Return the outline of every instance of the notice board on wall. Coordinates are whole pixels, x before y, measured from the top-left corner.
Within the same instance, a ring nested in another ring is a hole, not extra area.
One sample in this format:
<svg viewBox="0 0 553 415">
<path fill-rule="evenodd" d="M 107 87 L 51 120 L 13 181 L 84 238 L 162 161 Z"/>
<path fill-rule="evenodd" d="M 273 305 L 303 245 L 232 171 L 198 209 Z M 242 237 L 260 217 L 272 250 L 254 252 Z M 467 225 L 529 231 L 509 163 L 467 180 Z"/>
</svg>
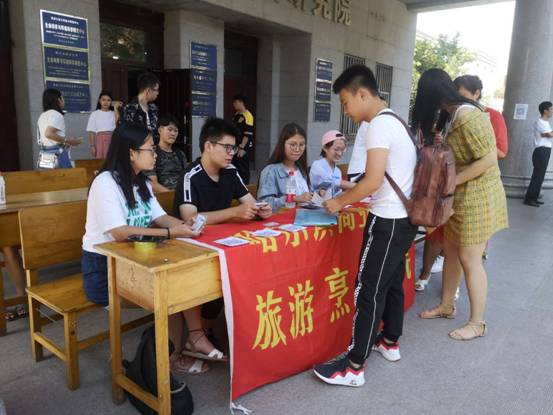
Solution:
<svg viewBox="0 0 553 415">
<path fill-rule="evenodd" d="M 40 14 L 43 58 L 43 74 L 46 88 L 54 88 L 60 90 L 64 98 L 66 112 L 90 112 L 90 77 L 88 31 L 88 19 L 51 11 L 41 10 Z"/>
<path fill-rule="evenodd" d="M 333 62 L 323 59 L 316 59 L 316 65 L 315 90 L 314 113 L 314 121 L 319 122 L 330 122 L 331 108 L 332 78 Z"/>
</svg>

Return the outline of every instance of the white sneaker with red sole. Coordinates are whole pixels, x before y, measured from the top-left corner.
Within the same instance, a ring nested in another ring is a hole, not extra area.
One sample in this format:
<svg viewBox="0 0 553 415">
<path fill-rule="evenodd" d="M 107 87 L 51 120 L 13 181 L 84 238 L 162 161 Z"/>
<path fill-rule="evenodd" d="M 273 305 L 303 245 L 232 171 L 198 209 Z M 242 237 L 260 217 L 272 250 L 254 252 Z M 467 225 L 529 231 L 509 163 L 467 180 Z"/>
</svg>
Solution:
<svg viewBox="0 0 553 415">
<path fill-rule="evenodd" d="M 391 345 L 387 343 L 381 338 L 379 338 L 372 348 L 373 350 L 378 352 L 387 360 L 393 362 L 398 362 L 401 358 L 399 346 L 399 341 Z"/>
</svg>

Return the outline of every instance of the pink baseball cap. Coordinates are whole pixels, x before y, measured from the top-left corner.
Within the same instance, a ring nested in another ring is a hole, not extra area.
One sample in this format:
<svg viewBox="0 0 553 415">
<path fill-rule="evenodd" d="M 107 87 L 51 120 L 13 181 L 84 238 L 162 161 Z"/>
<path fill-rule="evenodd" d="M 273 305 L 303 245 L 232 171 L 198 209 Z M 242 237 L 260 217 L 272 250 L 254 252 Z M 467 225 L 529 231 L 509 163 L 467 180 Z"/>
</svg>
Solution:
<svg viewBox="0 0 553 415">
<path fill-rule="evenodd" d="M 340 131 L 336 130 L 330 130 L 325 133 L 322 138 L 321 143 L 322 147 L 323 147 L 327 144 L 339 139 L 345 140 L 345 136 Z"/>
</svg>

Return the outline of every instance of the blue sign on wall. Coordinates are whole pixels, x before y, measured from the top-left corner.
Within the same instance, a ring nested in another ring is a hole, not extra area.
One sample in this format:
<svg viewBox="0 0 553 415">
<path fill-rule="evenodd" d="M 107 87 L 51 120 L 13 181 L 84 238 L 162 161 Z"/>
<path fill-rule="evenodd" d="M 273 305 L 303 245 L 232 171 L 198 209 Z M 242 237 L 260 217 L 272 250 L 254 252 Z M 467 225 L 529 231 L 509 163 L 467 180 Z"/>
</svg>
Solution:
<svg viewBox="0 0 553 415">
<path fill-rule="evenodd" d="M 316 81 L 316 85 L 315 98 L 316 101 L 330 102 L 331 100 L 331 83 L 326 81 Z"/>
<path fill-rule="evenodd" d="M 87 18 L 76 17 L 59 13 L 41 10 L 42 34 L 43 43 L 52 45 L 79 48 L 80 49 L 88 49 Z"/>
<path fill-rule="evenodd" d="M 333 62 L 321 59 L 317 59 L 315 69 L 316 74 L 315 87 L 314 117 L 314 121 L 326 122 L 330 121 L 331 108 L 332 82 L 332 74 Z"/>
<path fill-rule="evenodd" d="M 67 112 L 86 112 L 90 111 L 90 88 L 88 84 L 75 83 L 59 81 L 52 81 L 48 80 L 46 83 L 46 87 L 60 90 L 63 96 L 65 104 L 63 109 Z"/>
<path fill-rule="evenodd" d="M 320 59 L 317 59 L 316 66 L 316 78 L 320 80 L 332 81 L 332 70 L 333 64 L 332 62 Z"/>
<path fill-rule="evenodd" d="M 208 117 L 212 116 L 216 116 L 216 95 L 208 94 L 199 94 L 192 92 L 191 96 L 192 98 L 192 107 L 191 111 L 193 116 Z"/>
<path fill-rule="evenodd" d="M 44 54 L 45 76 L 48 78 L 59 78 L 67 80 L 84 81 L 89 81 L 88 52 L 70 50 L 47 46 L 44 46 Z"/>
<path fill-rule="evenodd" d="M 317 103 L 316 101 L 314 108 L 314 121 L 319 121 L 326 122 L 330 121 L 331 105 L 330 103 Z"/>
<path fill-rule="evenodd" d="M 215 45 L 203 44 L 195 42 L 191 42 L 191 68 L 204 69 L 216 71 L 217 69 L 217 49 Z"/>
<path fill-rule="evenodd" d="M 191 88 L 192 92 L 203 92 L 207 93 L 216 94 L 217 90 L 217 74 L 215 71 L 196 69 L 191 69 Z"/>
</svg>

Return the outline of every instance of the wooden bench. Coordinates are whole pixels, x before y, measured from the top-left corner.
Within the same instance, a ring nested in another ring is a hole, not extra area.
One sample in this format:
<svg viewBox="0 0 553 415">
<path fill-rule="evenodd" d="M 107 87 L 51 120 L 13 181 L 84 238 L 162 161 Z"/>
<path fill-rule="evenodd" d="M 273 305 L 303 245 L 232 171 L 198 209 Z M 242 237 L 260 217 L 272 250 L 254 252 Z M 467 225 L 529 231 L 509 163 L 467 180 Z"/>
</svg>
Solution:
<svg viewBox="0 0 553 415">
<path fill-rule="evenodd" d="M 91 183 L 94 178 L 103 165 L 106 159 L 82 159 L 78 160 L 75 160 L 75 168 L 85 168 L 86 172 L 88 183 Z"/>
<path fill-rule="evenodd" d="M 86 174 L 86 170 L 81 168 L 65 169 L 42 170 L 7 172 L 3 173 L 6 183 L 6 192 L 7 196 L 50 191 L 64 190 L 84 187 L 88 187 L 88 180 Z M 5 299 L 3 279 L 0 273 L 0 337 L 6 333 L 6 327 L 5 312 L 7 308 L 27 303 L 27 296 L 16 297 Z M 5 265 L 0 262 L 0 270 Z"/>
<path fill-rule="evenodd" d="M 86 170 L 83 168 L 75 168 L 71 169 L 62 169 L 42 170 L 7 172 L 3 174 L 6 184 L 6 195 L 11 195 L 62 190 L 87 187 L 89 182 L 88 181 Z"/>
<path fill-rule="evenodd" d="M 23 209 L 19 211 L 20 230 L 23 256 L 23 262 L 27 278 L 27 289 L 29 309 L 29 320 L 33 358 L 37 361 L 43 360 L 43 347 L 58 357 L 66 364 L 66 379 L 68 388 L 72 390 L 78 388 L 80 383 L 79 372 L 78 353 L 84 349 L 109 338 L 108 330 L 82 340 L 77 338 L 77 317 L 82 314 L 102 307 L 87 300 L 83 287 L 83 278 L 81 273 L 57 279 L 52 282 L 38 284 L 38 271 L 45 267 L 80 260 L 82 253 L 81 245 L 85 227 L 86 215 L 86 201 Z M 64 346 L 60 347 L 42 332 L 42 327 L 54 320 L 63 320 L 64 330 Z M 152 315 L 148 315 L 120 326 L 124 330 L 129 330 L 152 320 Z M 55 312 L 54 316 L 46 318 L 41 316 L 45 307 Z"/>
</svg>

